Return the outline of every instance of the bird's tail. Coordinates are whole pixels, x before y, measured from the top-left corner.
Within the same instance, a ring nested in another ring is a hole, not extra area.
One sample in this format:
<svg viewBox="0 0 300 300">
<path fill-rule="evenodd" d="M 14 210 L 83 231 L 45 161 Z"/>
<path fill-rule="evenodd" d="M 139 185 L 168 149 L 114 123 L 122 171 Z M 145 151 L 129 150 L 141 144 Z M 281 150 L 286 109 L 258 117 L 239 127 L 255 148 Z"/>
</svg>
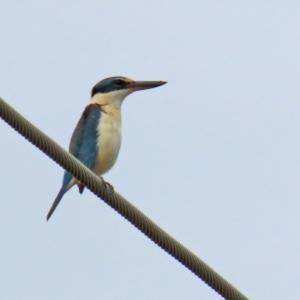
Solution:
<svg viewBox="0 0 300 300">
<path fill-rule="evenodd" d="M 64 195 L 76 182 L 76 179 L 68 172 L 66 170 L 64 174 L 62 186 L 49 211 L 46 218 L 47 218 L 47 222 L 51 216 L 61 200 Z"/>
<path fill-rule="evenodd" d="M 51 207 L 47 215 L 47 222 L 51 216 L 61 200 L 63 196 L 67 191 L 65 187 L 63 186 L 60 190 Z"/>
</svg>

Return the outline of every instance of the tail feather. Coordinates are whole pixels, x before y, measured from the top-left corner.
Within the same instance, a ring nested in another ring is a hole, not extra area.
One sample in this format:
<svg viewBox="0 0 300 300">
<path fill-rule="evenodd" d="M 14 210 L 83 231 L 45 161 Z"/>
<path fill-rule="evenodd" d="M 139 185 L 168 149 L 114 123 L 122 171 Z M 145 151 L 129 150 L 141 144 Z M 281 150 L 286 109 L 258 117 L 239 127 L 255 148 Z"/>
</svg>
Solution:
<svg viewBox="0 0 300 300">
<path fill-rule="evenodd" d="M 47 222 L 51 216 L 61 200 L 64 195 L 67 191 L 65 187 L 62 187 L 59 192 L 52 205 L 47 215 Z"/>
<path fill-rule="evenodd" d="M 64 174 L 62 186 L 49 211 L 46 218 L 47 218 L 47 222 L 51 216 L 61 200 L 64 195 L 76 182 L 76 179 L 68 172 L 66 170 Z"/>
</svg>

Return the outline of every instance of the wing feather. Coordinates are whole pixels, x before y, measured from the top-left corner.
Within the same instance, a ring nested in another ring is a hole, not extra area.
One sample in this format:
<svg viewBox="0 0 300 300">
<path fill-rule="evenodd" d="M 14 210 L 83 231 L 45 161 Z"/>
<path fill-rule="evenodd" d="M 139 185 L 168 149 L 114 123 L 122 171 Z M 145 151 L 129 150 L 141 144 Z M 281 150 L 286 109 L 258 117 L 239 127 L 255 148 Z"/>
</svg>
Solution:
<svg viewBox="0 0 300 300">
<path fill-rule="evenodd" d="M 99 105 L 93 104 L 89 104 L 85 109 L 72 135 L 69 148 L 69 152 L 86 166 L 91 169 L 95 164 L 98 154 L 98 149 L 97 145 L 98 139 L 98 127 L 101 115 L 101 109 Z"/>
</svg>

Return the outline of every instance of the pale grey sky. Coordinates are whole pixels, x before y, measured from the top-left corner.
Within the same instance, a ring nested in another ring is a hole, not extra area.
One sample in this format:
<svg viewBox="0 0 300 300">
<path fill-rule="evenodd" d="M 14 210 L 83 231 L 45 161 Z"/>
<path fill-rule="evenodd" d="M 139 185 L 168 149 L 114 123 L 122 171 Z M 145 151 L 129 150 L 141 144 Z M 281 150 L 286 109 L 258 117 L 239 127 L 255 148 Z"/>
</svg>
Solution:
<svg viewBox="0 0 300 300">
<path fill-rule="evenodd" d="M 92 86 L 104 77 L 120 75 L 143 80 L 167 80 L 168 84 L 159 88 L 133 94 L 126 99 L 123 106 L 123 143 L 116 166 L 104 177 L 122 194 L 168 232 L 191 250 L 251 299 L 299 299 L 300 251 L 300 203 L 299 199 L 300 161 L 299 117 L 300 99 L 300 3 L 296 1 L 171 1 L 72 1 L 5 1 L 0 2 L 0 95 L 22 114 L 61 145 L 67 149 L 71 134 L 89 98 Z M 0 122 L 1 145 L 0 222 L 0 299 L 7 299 L 220 299 L 219 295 L 150 241 L 125 220 L 88 191 L 81 196 L 75 188 L 65 196 L 48 223 L 45 217 L 60 187 L 63 170 L 4 123 Z"/>
</svg>

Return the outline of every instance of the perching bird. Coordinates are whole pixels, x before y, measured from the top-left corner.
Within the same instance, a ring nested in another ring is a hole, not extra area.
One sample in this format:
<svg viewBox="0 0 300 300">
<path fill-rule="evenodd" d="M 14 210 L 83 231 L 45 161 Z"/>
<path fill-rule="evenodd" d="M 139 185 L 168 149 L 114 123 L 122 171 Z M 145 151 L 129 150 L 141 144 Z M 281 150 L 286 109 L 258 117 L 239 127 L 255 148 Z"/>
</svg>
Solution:
<svg viewBox="0 0 300 300">
<path fill-rule="evenodd" d="M 136 81 L 123 77 L 118 76 L 104 79 L 95 85 L 91 92 L 91 98 L 82 115 L 72 135 L 69 148 L 69 152 L 103 180 L 106 186 L 113 188 L 110 184 L 104 181 L 101 176 L 112 168 L 116 161 L 119 151 L 121 143 L 121 106 L 125 97 L 135 91 L 153 88 L 160 86 L 166 83 L 165 81 Z M 49 219 L 66 192 L 76 184 L 78 185 L 81 194 L 85 187 L 75 178 L 69 172 L 65 171 L 62 186 L 47 216 L 47 221 Z"/>
</svg>

